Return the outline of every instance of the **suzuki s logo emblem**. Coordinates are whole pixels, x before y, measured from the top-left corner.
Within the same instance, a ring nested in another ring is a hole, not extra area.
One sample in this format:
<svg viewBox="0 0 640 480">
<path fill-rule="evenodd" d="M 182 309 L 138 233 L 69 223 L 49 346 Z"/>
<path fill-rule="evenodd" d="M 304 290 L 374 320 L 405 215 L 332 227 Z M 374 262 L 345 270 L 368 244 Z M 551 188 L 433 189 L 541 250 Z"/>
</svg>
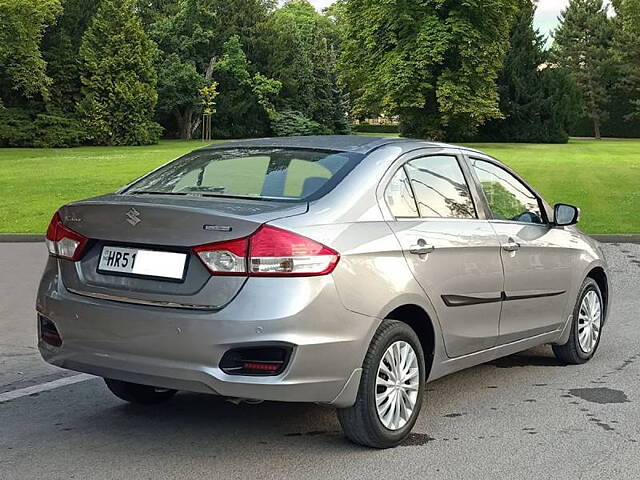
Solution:
<svg viewBox="0 0 640 480">
<path fill-rule="evenodd" d="M 125 220 L 133 226 L 137 226 L 136 225 L 141 222 L 141 219 L 139 218 L 140 214 L 135 208 L 132 208 L 124 215 L 128 218 Z"/>
</svg>

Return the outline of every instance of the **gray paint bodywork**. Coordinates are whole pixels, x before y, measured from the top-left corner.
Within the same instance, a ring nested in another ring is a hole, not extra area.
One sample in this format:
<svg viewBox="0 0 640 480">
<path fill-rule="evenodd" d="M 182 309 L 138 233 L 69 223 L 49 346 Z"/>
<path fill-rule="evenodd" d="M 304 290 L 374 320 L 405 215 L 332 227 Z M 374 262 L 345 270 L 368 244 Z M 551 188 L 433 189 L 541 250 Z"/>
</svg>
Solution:
<svg viewBox="0 0 640 480">
<path fill-rule="evenodd" d="M 61 349 L 39 342 L 44 359 L 61 367 L 149 385 L 268 400 L 316 402 L 343 407 L 353 404 L 367 347 L 380 322 L 394 310 L 405 305 L 419 306 L 427 315 L 436 336 L 429 380 L 543 343 L 563 343 L 568 338 L 571 312 L 582 281 L 594 267 L 607 268 L 598 245 L 573 227 L 539 226 L 492 220 L 468 163 L 470 157 L 493 160 L 476 151 L 446 145 L 409 140 L 360 137 L 304 137 L 231 142 L 211 148 L 286 147 L 360 152 L 367 155 L 337 187 L 322 198 L 307 204 L 193 198 L 137 197 L 115 194 L 67 205 L 60 212 L 70 228 L 98 240 L 81 263 L 49 258 L 38 293 L 37 310 L 55 322 L 65 342 Z M 181 248 L 248 235 L 265 222 L 306 236 L 337 250 L 342 258 L 330 276 L 294 278 L 210 277 L 196 258 L 190 258 L 190 275 L 184 284 L 99 275 L 94 271 L 101 244 L 109 243 L 162 246 L 168 248 Z M 432 154 L 456 155 L 468 177 L 479 216 L 477 220 L 439 219 L 394 219 L 384 200 L 384 188 L 397 169 L 409 159 Z M 275 377 L 226 376 L 217 365 L 223 353 L 231 347 L 285 343 L 295 348 L 287 370 Z M 446 306 L 443 294 L 489 299 L 506 294 L 516 298 L 459 307 Z M 434 252 L 418 257 L 407 252 L 419 237 L 436 246 Z M 143 215 L 147 223 L 133 228 L 122 219 L 132 205 Z M 514 255 L 501 251 L 506 238 L 517 238 L 523 248 Z M 201 225 L 215 223 L 231 225 L 233 232 L 208 232 Z M 545 203 L 548 218 L 553 210 Z"/>
</svg>

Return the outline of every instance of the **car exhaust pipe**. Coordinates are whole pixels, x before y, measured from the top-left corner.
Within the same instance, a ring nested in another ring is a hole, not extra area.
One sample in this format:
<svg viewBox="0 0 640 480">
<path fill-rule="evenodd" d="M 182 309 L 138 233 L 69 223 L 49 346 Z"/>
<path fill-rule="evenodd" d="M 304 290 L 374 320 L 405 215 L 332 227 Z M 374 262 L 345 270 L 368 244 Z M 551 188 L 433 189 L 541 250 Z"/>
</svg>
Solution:
<svg viewBox="0 0 640 480">
<path fill-rule="evenodd" d="M 237 406 L 243 403 L 250 405 L 258 405 L 264 402 L 264 400 L 256 399 L 244 398 L 234 397 L 230 397 L 232 398 L 228 398 L 225 400 Z"/>
</svg>

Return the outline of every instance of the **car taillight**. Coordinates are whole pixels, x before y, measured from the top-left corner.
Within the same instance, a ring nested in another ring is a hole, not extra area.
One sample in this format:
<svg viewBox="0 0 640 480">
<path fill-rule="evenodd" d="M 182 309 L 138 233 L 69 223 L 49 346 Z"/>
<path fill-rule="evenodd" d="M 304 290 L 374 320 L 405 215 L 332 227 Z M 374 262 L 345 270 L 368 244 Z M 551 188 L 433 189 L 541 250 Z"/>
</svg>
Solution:
<svg viewBox="0 0 640 480">
<path fill-rule="evenodd" d="M 64 226 L 58 212 L 56 212 L 53 217 L 46 232 L 46 244 L 51 255 L 58 257 L 76 261 L 81 258 L 88 241 L 88 238 L 78 233 L 71 230 Z"/>
<path fill-rule="evenodd" d="M 263 225 L 250 239 L 249 260 L 249 271 L 251 275 L 262 276 L 274 276 L 284 275 L 303 276 L 324 275 L 332 272 L 337 264 L 339 257 L 337 252 L 315 241 L 288 231 L 267 225 Z"/>
<path fill-rule="evenodd" d="M 203 245 L 193 249 L 212 274 L 221 275 L 231 275 L 246 274 L 247 270 L 247 265 L 246 258 L 248 247 L 248 238 L 240 239 Z"/>
<path fill-rule="evenodd" d="M 194 247 L 195 252 L 212 274 L 217 275 L 282 276 L 313 276 L 330 274 L 335 268 L 339 259 L 339 253 L 315 241 L 297 234 L 275 227 L 263 224 L 252 236 L 246 238 Z"/>
</svg>

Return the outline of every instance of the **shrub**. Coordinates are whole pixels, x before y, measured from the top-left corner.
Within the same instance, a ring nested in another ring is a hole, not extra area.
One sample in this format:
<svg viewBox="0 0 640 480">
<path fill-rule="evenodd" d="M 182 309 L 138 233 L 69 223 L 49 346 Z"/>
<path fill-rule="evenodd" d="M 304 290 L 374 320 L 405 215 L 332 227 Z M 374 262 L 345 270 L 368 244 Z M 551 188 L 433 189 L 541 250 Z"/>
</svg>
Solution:
<svg viewBox="0 0 640 480">
<path fill-rule="evenodd" d="M 324 135 L 332 133 L 327 128 L 312 120 L 306 117 L 301 113 L 297 111 L 285 111 L 277 113 L 271 123 L 271 127 L 274 135 L 284 137 L 284 136 L 313 135 Z"/>
<path fill-rule="evenodd" d="M 32 122 L 33 120 L 27 111 L 13 108 L 0 108 L 0 147 L 4 148 L 9 147 L 15 147 L 32 146 L 34 135 Z"/>
<path fill-rule="evenodd" d="M 399 126 L 396 124 L 389 124 L 375 125 L 364 122 L 359 124 L 351 126 L 354 132 L 369 133 L 399 133 Z"/>
<path fill-rule="evenodd" d="M 75 119 L 53 114 L 38 114 L 31 111 L 16 108 L 0 109 L 0 147 L 32 147 L 37 148 L 70 147 L 81 145 L 86 141 L 87 135 L 81 123 Z"/>
<path fill-rule="evenodd" d="M 87 140 L 87 134 L 79 121 L 65 117 L 54 115 L 40 114 L 35 117 L 34 128 L 36 135 L 34 139 L 33 146 L 39 148 L 47 148 L 72 147 L 81 145 Z"/>
</svg>

